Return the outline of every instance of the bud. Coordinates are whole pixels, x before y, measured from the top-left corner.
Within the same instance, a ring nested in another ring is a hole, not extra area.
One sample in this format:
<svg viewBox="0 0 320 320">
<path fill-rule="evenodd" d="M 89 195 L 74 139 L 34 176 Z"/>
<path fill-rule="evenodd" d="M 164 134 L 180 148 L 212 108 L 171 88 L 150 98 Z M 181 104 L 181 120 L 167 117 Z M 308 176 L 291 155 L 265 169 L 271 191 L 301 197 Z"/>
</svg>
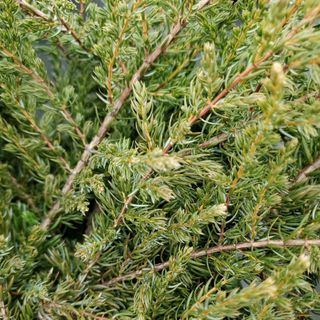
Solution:
<svg viewBox="0 0 320 320">
<path fill-rule="evenodd" d="M 299 261 L 300 263 L 302 268 L 304 269 L 308 269 L 310 265 L 310 257 L 308 255 L 304 254 L 303 254 L 299 257 Z"/>
<path fill-rule="evenodd" d="M 285 82 L 285 76 L 281 64 L 277 62 L 275 62 L 272 67 L 271 72 L 271 80 L 274 86 L 277 87 L 283 87 L 283 86 Z"/>
</svg>

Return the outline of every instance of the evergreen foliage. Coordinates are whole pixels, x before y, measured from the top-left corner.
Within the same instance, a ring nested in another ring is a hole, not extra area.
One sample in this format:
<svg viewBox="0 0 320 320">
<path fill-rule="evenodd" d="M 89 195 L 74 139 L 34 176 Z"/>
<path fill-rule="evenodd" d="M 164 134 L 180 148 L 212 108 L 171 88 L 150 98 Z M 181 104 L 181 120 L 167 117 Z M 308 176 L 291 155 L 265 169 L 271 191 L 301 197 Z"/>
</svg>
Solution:
<svg viewBox="0 0 320 320">
<path fill-rule="evenodd" d="M 320 299 L 317 288 L 320 271 L 320 66 L 320 4 L 318 0 L 103 0 L 0 0 L 0 319 L 11 319 L 310 319 L 320 312 Z"/>
</svg>

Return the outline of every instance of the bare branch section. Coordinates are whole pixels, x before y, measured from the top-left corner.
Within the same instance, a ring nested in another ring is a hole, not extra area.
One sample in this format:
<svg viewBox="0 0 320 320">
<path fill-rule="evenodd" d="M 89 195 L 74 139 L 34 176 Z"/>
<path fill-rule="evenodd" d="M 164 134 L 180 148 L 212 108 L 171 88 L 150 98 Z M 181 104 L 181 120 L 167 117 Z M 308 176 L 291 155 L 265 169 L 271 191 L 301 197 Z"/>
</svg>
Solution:
<svg viewBox="0 0 320 320">
<path fill-rule="evenodd" d="M 304 181 L 306 180 L 308 175 L 313 172 L 319 169 L 320 169 L 320 155 L 313 163 L 307 166 L 303 169 L 302 170 L 298 175 L 295 181 L 295 183 L 299 183 Z"/>
<path fill-rule="evenodd" d="M 320 239 L 311 240 L 305 239 L 296 239 L 294 240 L 265 240 L 253 242 L 243 242 L 243 243 L 211 247 L 211 248 L 192 252 L 190 256 L 191 259 L 194 259 L 213 255 L 214 253 L 218 253 L 231 251 L 251 249 L 257 248 L 276 247 L 280 248 L 295 247 L 301 247 L 320 246 Z M 170 264 L 169 261 L 163 263 L 157 264 L 152 268 L 145 268 L 116 277 L 102 284 L 108 287 L 114 285 L 117 283 L 134 279 L 145 273 L 152 271 L 153 272 L 158 272 L 168 268 Z"/>
<path fill-rule="evenodd" d="M 83 0 L 80 0 L 79 2 L 80 8 L 79 7 L 80 11 L 79 9 L 80 16 L 82 17 L 83 20 L 85 16 L 85 5 Z"/>
<path fill-rule="evenodd" d="M 23 0 L 17 0 L 17 3 L 23 8 L 31 12 L 35 15 L 48 22 L 52 22 L 52 21 L 49 16 L 44 13 L 27 2 Z"/>
<path fill-rule="evenodd" d="M 205 141 L 198 146 L 201 148 L 207 148 L 218 144 L 226 141 L 227 140 L 229 135 L 226 133 L 222 133 L 218 135 L 206 141 Z"/>
<path fill-rule="evenodd" d="M 0 297 L 0 313 L 1 319 L 5 320 L 9 320 L 9 318 L 8 314 L 7 309 L 3 300 Z"/>
</svg>

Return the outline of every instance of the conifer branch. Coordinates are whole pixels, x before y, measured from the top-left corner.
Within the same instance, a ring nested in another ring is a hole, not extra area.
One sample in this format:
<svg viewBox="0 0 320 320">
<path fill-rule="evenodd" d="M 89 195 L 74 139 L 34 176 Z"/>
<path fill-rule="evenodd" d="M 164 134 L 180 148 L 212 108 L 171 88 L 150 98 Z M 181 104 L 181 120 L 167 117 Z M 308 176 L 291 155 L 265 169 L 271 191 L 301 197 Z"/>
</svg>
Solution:
<svg viewBox="0 0 320 320">
<path fill-rule="evenodd" d="M 44 79 L 36 72 L 24 65 L 20 59 L 14 54 L 10 51 L 5 48 L 1 45 L 0 46 L 0 50 L 7 56 L 12 59 L 15 65 L 21 70 L 28 75 L 45 90 L 51 100 L 53 100 L 55 95 L 54 96 L 54 92 L 51 89 L 49 83 Z M 86 144 L 86 140 L 84 135 L 80 129 L 65 105 L 61 106 L 62 113 L 64 117 L 73 127 L 75 131 L 84 145 Z"/>
<path fill-rule="evenodd" d="M 13 136 L 11 128 L 5 121 L 0 118 L 0 123 L 2 131 L 5 136 L 7 136 L 8 140 L 23 154 L 25 158 L 29 160 L 32 165 L 34 170 L 38 170 L 39 169 L 39 165 L 37 161 L 32 157 L 31 158 L 30 154 L 26 148 L 21 142 L 18 136 Z"/>
<path fill-rule="evenodd" d="M 19 5 L 24 9 L 25 9 L 30 12 L 47 22 L 54 23 L 58 21 L 54 21 L 51 17 L 47 15 L 43 12 L 25 1 L 26 0 L 16 0 Z M 76 31 L 72 29 L 63 17 L 59 17 L 59 19 L 63 28 L 62 27 L 62 31 L 64 31 L 70 33 L 71 35 L 83 50 L 89 53 L 93 53 L 91 49 L 85 47 Z M 84 2 L 80 3 L 80 10 L 84 9 L 83 3 Z M 84 11 L 81 11 L 83 16 Z"/>
<path fill-rule="evenodd" d="M 229 135 L 225 133 L 220 133 L 222 134 L 217 135 L 206 141 L 205 141 L 198 146 L 201 149 L 205 149 L 217 144 L 221 143 L 227 140 L 229 136 Z M 117 218 L 115 222 L 115 227 L 120 224 L 123 217 L 130 203 L 130 202 L 134 199 L 129 196 L 127 199 L 128 204 L 123 206 L 122 210 Z M 84 271 L 85 278 L 86 276 L 92 268 L 99 260 L 99 257 L 100 259 L 102 253 L 98 252 L 92 262 L 88 265 Z M 141 179 L 144 181 L 152 174 L 152 170 L 151 170 L 146 173 L 146 175 Z M 182 155 L 185 156 L 191 154 L 190 150 L 184 150 L 186 151 L 182 151 Z M 131 196 L 134 197 L 134 195 Z"/>
<path fill-rule="evenodd" d="M 35 121 L 29 112 L 20 104 L 18 100 L 16 100 L 16 101 L 20 108 L 19 108 L 22 113 L 28 121 L 33 129 L 37 132 L 47 147 L 58 156 L 58 158 L 62 163 L 64 168 L 68 171 L 71 171 L 70 166 L 68 162 L 65 158 L 61 156 L 54 146 L 53 144 L 43 131 L 40 128 L 36 123 Z"/>
<path fill-rule="evenodd" d="M 88 52 L 89 54 L 91 51 L 91 50 L 85 47 L 80 38 L 80 37 L 72 27 L 71 29 L 71 27 L 62 16 L 59 16 L 59 21 L 60 19 L 61 23 L 65 28 L 72 36 L 79 45 L 83 50 Z"/>
<path fill-rule="evenodd" d="M 127 197 L 121 210 L 115 222 L 115 226 L 118 226 L 122 221 L 125 214 L 125 213 L 134 199 L 135 196 L 138 191 L 136 191 Z M 216 144 L 224 141 L 227 139 L 228 135 L 224 133 L 223 133 L 219 135 L 207 141 L 206 141 L 199 145 L 200 148 L 207 148 L 214 144 Z M 142 178 L 141 177 L 140 183 L 147 180 L 152 174 L 154 172 L 153 169 L 149 169 Z M 165 155 L 169 154 L 163 152 L 164 156 Z"/>
<path fill-rule="evenodd" d="M 62 190 L 62 195 L 67 194 L 71 189 L 75 178 L 87 164 L 91 154 L 94 150 L 101 142 L 105 136 L 111 124 L 116 118 L 122 107 L 131 94 L 133 85 L 142 78 L 145 73 L 153 64 L 158 58 L 162 54 L 166 51 L 168 47 L 187 24 L 187 20 L 179 18 L 175 25 L 172 28 L 170 32 L 165 39 L 151 54 L 147 56 L 142 64 L 132 77 L 128 85 L 122 92 L 120 96 L 114 104 L 112 109 L 105 117 L 97 133 L 86 147 L 80 159 L 70 175 L 69 176 Z M 58 200 L 53 206 L 44 219 L 41 225 L 42 230 L 47 230 L 57 212 L 60 210 L 61 202 Z M 211 1 L 207 0 L 202 2 L 199 10 Z M 133 199 L 134 194 L 132 200 L 128 200 L 128 206 Z"/>
<path fill-rule="evenodd" d="M 246 68 L 243 72 L 238 75 L 230 85 L 223 90 L 196 115 L 189 118 L 188 125 L 192 126 L 202 118 L 206 117 L 208 114 L 222 98 L 223 98 L 240 82 L 248 75 L 257 68 L 261 64 L 267 60 L 273 55 L 273 51 L 269 50 L 264 56 L 255 63 Z M 117 219 L 116 220 L 115 225 L 119 225 L 122 221 L 125 213 L 138 191 L 138 189 L 125 199 L 124 204 Z M 169 141 L 162 151 L 162 155 L 167 156 L 177 141 L 175 141 L 170 138 Z M 141 181 L 147 180 L 153 172 L 152 168 L 142 177 Z"/>
<path fill-rule="evenodd" d="M 25 73 L 27 74 L 37 83 L 43 88 L 51 99 L 55 96 L 54 95 L 50 88 L 50 87 L 46 80 L 44 79 L 37 73 L 23 64 L 21 60 L 14 54 L 10 51 L 1 45 L 0 44 L 0 49 L 7 57 L 11 58 L 16 66 Z"/>
<path fill-rule="evenodd" d="M 136 9 L 139 5 L 141 1 L 142 0 L 137 0 L 132 7 L 132 11 L 131 12 L 126 14 L 123 25 L 120 31 L 119 36 L 112 54 L 112 56 L 108 64 L 108 69 L 107 86 L 108 96 L 109 102 L 112 106 L 113 102 L 112 82 L 113 74 L 113 67 L 116 60 L 119 54 L 120 47 L 122 42 L 123 42 L 123 38 L 127 30 L 129 24 L 129 20 L 131 15 Z"/>
<path fill-rule="evenodd" d="M 237 244 L 224 245 L 220 245 L 205 249 L 192 252 L 190 256 L 191 259 L 195 259 L 203 257 L 210 256 L 216 253 L 226 252 L 240 250 L 259 248 L 275 247 L 279 248 L 300 247 L 320 246 L 320 239 L 296 239 L 294 240 L 266 240 L 246 242 L 241 243 Z M 151 268 L 145 268 L 138 270 L 113 278 L 110 280 L 102 283 L 104 286 L 109 287 L 114 285 L 117 283 L 134 279 L 150 271 L 154 272 L 158 272 L 164 270 L 170 266 L 170 262 L 166 261 L 155 265 Z"/>
<path fill-rule="evenodd" d="M 0 33 L 0 43 L 13 57 L 0 50 L 0 148 L 0 222 L 1 272 L 9 286 L 0 287 L 0 318 L 62 318 L 102 320 L 120 317 L 162 319 L 215 318 L 271 318 L 275 311 L 279 316 L 306 317 L 317 305 L 316 279 L 307 275 L 316 269 L 320 241 L 316 202 L 319 194 L 320 155 L 312 146 L 319 127 L 319 31 L 317 27 L 320 5 L 317 1 L 279 0 L 257 2 L 229 0 L 151 1 L 136 0 L 86 5 L 91 0 L 64 1 L 56 5 L 48 1 L 21 0 L 0 1 L 0 25 L 5 27 Z M 188 25 L 172 46 L 172 28 L 179 22 Z M 106 91 L 107 109 L 101 117 L 103 98 L 99 100 L 101 83 Z M 44 58 L 55 75 L 52 82 L 41 62 Z M 72 49 L 62 48 L 59 36 L 67 37 Z M 232 187 L 231 208 L 226 211 L 226 198 Z M 91 47 L 91 55 L 82 50 L 80 44 Z M 256 66 L 271 49 L 271 56 Z M 61 157 L 72 166 L 69 173 Z M 116 75 L 120 72 L 123 82 L 117 83 Z M 86 135 L 80 138 L 75 126 Z M 156 57 L 153 52 L 159 45 L 160 51 Z M 241 74 L 250 67 L 254 68 L 246 75 Z M 227 87 L 231 90 L 217 98 Z M 288 179 L 288 170 L 295 175 Z"/>
<path fill-rule="evenodd" d="M 188 122 L 191 127 L 201 119 L 207 116 L 219 101 L 221 100 L 241 82 L 250 74 L 271 57 L 275 54 L 274 50 L 269 50 L 259 59 L 253 63 L 249 66 L 234 79 L 229 86 L 224 89 L 212 100 L 195 116 L 191 116 Z M 299 31 L 302 26 L 311 22 L 315 19 L 319 11 L 320 6 L 317 6 L 301 21 L 299 25 L 292 29 L 287 35 L 285 40 L 286 42 L 293 38 Z M 117 219 L 116 220 L 115 225 L 119 225 L 122 221 L 126 211 L 132 202 L 139 189 L 137 189 L 132 194 L 125 199 L 124 204 Z M 169 140 L 162 152 L 164 156 L 168 155 L 168 154 L 177 142 L 169 138 Z M 288 15 L 282 22 L 282 26 L 288 23 L 290 16 L 295 13 L 301 1 L 297 0 L 296 4 L 294 6 L 290 11 Z M 146 180 L 154 172 L 151 168 L 142 178 L 141 181 Z M 238 178 L 234 181 L 235 185 L 239 180 Z M 221 240 L 223 239 L 223 229 L 221 235 L 222 235 Z M 228 196 L 226 202 L 228 205 Z M 242 166 L 240 170 L 243 170 Z M 254 148 L 256 146 L 251 146 Z"/>
<path fill-rule="evenodd" d="M 199 53 L 201 51 L 197 49 L 195 50 L 194 50 L 190 57 L 186 58 L 181 64 L 177 66 L 175 70 L 168 76 L 168 78 L 157 86 L 154 92 L 152 92 L 153 95 L 158 91 L 164 87 L 174 78 L 178 75 L 180 71 L 184 69 L 185 67 L 189 65 L 190 61 L 196 57 Z"/>
</svg>

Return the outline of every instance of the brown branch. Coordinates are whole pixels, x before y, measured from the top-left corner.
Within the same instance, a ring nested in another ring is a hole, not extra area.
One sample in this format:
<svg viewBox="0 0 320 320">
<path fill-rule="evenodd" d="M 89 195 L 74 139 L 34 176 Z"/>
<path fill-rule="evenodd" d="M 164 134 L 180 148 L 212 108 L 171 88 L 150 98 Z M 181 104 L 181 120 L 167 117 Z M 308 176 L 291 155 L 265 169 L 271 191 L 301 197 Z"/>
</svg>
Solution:
<svg viewBox="0 0 320 320">
<path fill-rule="evenodd" d="M 3 291 L 3 287 L 4 286 L 0 285 L 0 315 L 1 319 L 5 320 L 9 320 L 8 310 L 7 309 L 2 297 Z"/>
<path fill-rule="evenodd" d="M 205 141 L 198 146 L 201 148 L 207 148 L 211 146 L 216 145 L 220 143 L 224 142 L 228 139 L 229 135 L 226 133 L 222 133 L 218 135 L 206 141 Z"/>
<path fill-rule="evenodd" d="M 83 19 L 84 19 L 85 11 L 85 5 L 83 0 L 79 0 L 80 9 L 79 11 L 80 15 L 82 18 Z"/>
<path fill-rule="evenodd" d="M 320 246 L 320 239 L 308 240 L 310 239 L 297 239 L 293 240 L 267 240 L 255 241 L 239 243 L 240 244 L 221 245 L 215 246 L 208 249 L 199 250 L 191 252 L 190 258 L 193 259 L 210 256 L 216 253 L 226 252 L 230 251 L 251 249 L 255 248 L 278 247 L 278 248 L 297 247 L 306 246 L 304 247 L 315 246 Z M 120 282 L 134 279 L 143 274 L 149 272 L 158 272 L 163 270 L 169 267 L 170 263 L 169 261 L 165 261 L 167 262 L 160 263 L 151 268 L 145 268 L 125 274 L 121 276 L 116 277 L 110 280 L 103 283 L 103 285 L 108 287 Z"/>
<path fill-rule="evenodd" d="M 31 12 L 35 15 L 39 17 L 47 22 L 52 22 L 52 19 L 47 15 L 41 11 L 30 4 L 23 0 L 16 0 L 19 5 L 23 8 Z"/>
<path fill-rule="evenodd" d="M 254 63 L 252 64 L 236 77 L 232 83 L 218 94 L 212 101 L 208 103 L 208 105 L 201 110 L 198 115 L 194 116 L 191 117 L 189 121 L 190 125 L 192 125 L 196 123 L 199 119 L 203 118 L 209 114 L 209 113 L 220 100 L 222 99 L 235 87 L 247 76 L 256 69 L 264 62 L 270 58 L 274 53 L 272 50 L 269 50 L 264 56 Z"/>
<path fill-rule="evenodd" d="M 0 312 L 1 318 L 1 319 L 5 320 L 9 320 L 9 319 L 6 307 L 3 301 L 0 298 L 0 306 L 1 314 Z"/>
<path fill-rule="evenodd" d="M 44 79 L 37 73 L 23 64 L 21 60 L 14 54 L 10 51 L 5 48 L 1 45 L 0 44 L 0 49 L 7 57 L 11 58 L 16 65 L 25 73 L 27 74 L 44 89 L 50 98 L 53 98 L 54 95 L 49 85 L 45 79 Z"/>
<path fill-rule="evenodd" d="M 147 56 L 142 64 L 132 77 L 128 85 L 122 92 L 120 96 L 115 103 L 111 111 L 105 117 L 97 133 L 86 147 L 80 159 L 70 175 L 69 176 L 62 190 L 62 195 L 67 194 L 71 189 L 75 178 L 82 170 L 86 165 L 92 152 L 101 142 L 105 136 L 112 122 L 116 118 L 122 107 L 129 97 L 132 91 L 133 85 L 142 78 L 145 73 L 152 65 L 156 61 L 160 55 L 164 53 L 168 47 L 186 25 L 186 20 L 179 18 L 176 24 L 172 28 L 170 32 L 163 42 L 148 56 Z M 60 209 L 61 205 L 60 201 L 57 201 L 53 206 L 44 219 L 41 225 L 42 230 L 47 230 L 52 220 Z"/>
<path fill-rule="evenodd" d="M 84 44 L 82 42 L 79 35 L 78 35 L 74 29 L 70 27 L 70 26 L 63 17 L 60 16 L 59 18 L 61 22 L 61 23 L 72 36 L 79 45 L 83 50 L 88 52 L 91 53 L 91 49 L 86 48 Z"/>
<path fill-rule="evenodd" d="M 313 172 L 319 169 L 320 169 L 320 155 L 315 161 L 301 170 L 301 171 L 298 175 L 295 180 L 295 183 L 300 183 L 306 180 L 308 175 Z"/>
</svg>

